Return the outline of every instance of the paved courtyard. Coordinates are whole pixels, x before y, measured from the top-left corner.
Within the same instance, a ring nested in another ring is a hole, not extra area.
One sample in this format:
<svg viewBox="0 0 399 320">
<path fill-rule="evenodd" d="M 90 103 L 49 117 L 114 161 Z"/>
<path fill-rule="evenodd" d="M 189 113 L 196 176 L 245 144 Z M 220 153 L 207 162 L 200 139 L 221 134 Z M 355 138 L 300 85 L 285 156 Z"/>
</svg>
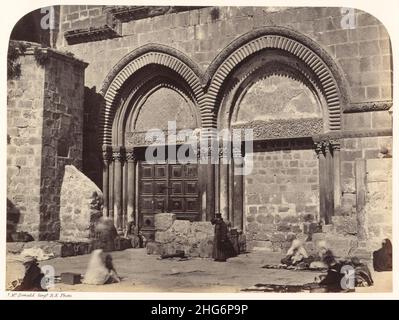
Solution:
<svg viewBox="0 0 399 320">
<path fill-rule="evenodd" d="M 257 251 L 231 258 L 225 263 L 215 262 L 211 259 L 194 258 L 186 261 L 180 261 L 173 259 L 161 260 L 157 255 L 147 255 L 145 249 L 130 249 L 112 253 L 114 265 L 122 279 L 121 283 L 97 286 L 84 284 L 72 285 L 57 283 L 53 291 L 84 291 L 155 292 L 239 292 L 243 289 L 251 287 L 258 283 L 294 285 L 298 285 L 313 282 L 314 278 L 320 274 L 319 272 L 283 270 L 273 270 L 260 268 L 265 264 L 277 264 L 281 258 L 282 254 L 262 251 Z M 41 262 L 41 266 L 50 265 L 55 268 L 56 275 L 66 272 L 71 272 L 84 274 L 89 260 L 89 255 L 64 258 L 57 258 Z M 392 273 L 373 273 L 375 285 L 369 288 L 357 288 L 356 292 L 376 292 L 391 291 Z"/>
</svg>

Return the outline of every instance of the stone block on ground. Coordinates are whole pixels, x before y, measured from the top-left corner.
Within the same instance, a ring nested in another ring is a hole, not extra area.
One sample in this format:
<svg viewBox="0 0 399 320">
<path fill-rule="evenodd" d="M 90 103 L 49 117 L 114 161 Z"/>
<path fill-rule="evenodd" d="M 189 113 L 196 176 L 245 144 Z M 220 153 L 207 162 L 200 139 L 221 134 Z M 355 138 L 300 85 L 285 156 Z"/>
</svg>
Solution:
<svg viewBox="0 0 399 320">
<path fill-rule="evenodd" d="M 165 243 L 169 243 L 174 242 L 175 238 L 176 240 L 176 235 L 172 232 L 169 230 L 165 230 L 167 231 L 157 231 L 155 234 L 155 241 L 162 244 Z"/>
<path fill-rule="evenodd" d="M 154 215 L 154 221 L 155 229 L 160 231 L 164 231 L 168 229 L 172 226 L 176 219 L 176 215 L 172 213 L 159 213 Z"/>
<path fill-rule="evenodd" d="M 98 221 L 102 216 L 103 195 L 100 189 L 87 177 L 75 167 L 71 165 L 66 165 L 61 189 L 60 202 L 60 221 L 61 225 L 60 236 L 60 240 L 65 241 L 84 241 L 94 236 L 94 230 Z"/>
<path fill-rule="evenodd" d="M 209 238 L 202 240 L 199 245 L 199 257 L 206 258 L 210 258 L 212 257 L 213 247 L 213 237 L 209 237 Z"/>
<path fill-rule="evenodd" d="M 186 220 L 176 220 L 173 224 L 171 228 L 171 231 L 177 235 L 180 236 L 185 236 L 189 235 L 191 227 L 191 222 Z"/>
<path fill-rule="evenodd" d="M 147 254 L 151 254 L 160 255 L 162 254 L 161 245 L 159 243 L 155 242 L 148 242 L 146 246 L 146 248 Z"/>
</svg>

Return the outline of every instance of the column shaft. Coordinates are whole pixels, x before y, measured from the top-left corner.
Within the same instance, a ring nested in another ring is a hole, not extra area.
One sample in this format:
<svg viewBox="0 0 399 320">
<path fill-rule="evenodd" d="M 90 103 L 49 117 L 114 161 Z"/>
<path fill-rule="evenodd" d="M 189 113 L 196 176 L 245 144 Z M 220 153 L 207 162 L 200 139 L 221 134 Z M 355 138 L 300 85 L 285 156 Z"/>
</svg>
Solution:
<svg viewBox="0 0 399 320">
<path fill-rule="evenodd" d="M 122 232 L 123 228 L 123 213 L 122 209 L 123 199 L 123 164 L 122 166 L 123 158 L 122 151 L 119 147 L 113 150 L 114 162 L 114 171 L 115 169 L 114 178 L 114 214 L 116 217 L 116 227 L 118 232 Z"/>
<path fill-rule="evenodd" d="M 136 173 L 136 169 L 135 171 L 136 164 L 136 160 L 134 154 L 134 150 L 127 152 L 127 166 L 128 170 L 127 193 L 127 216 L 128 222 L 133 221 L 134 221 L 137 226 L 137 222 L 135 216 L 135 195 Z"/>
</svg>

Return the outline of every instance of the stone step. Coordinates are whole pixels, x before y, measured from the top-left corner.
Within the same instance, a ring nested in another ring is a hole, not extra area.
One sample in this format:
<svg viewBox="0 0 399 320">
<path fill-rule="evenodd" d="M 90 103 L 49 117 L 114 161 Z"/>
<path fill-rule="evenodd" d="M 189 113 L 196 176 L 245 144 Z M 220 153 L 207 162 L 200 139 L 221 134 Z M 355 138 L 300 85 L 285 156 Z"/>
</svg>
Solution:
<svg viewBox="0 0 399 320">
<path fill-rule="evenodd" d="M 24 250 L 29 249 L 41 249 L 43 254 L 52 257 L 50 258 L 65 257 L 88 254 L 95 249 L 95 244 L 92 240 L 74 242 L 54 241 L 42 241 L 20 242 L 6 242 L 7 254 L 21 254 Z M 116 245 L 115 250 L 120 250 L 127 249 L 124 247 L 117 247 Z M 33 253 L 36 250 L 32 250 Z"/>
</svg>

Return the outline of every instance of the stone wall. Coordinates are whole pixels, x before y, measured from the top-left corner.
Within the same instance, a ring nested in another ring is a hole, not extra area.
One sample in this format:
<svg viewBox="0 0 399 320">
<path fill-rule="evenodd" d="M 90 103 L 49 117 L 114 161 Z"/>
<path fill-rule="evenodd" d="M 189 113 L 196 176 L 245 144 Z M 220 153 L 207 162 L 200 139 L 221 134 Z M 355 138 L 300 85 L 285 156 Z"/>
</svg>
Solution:
<svg viewBox="0 0 399 320">
<path fill-rule="evenodd" d="M 94 227 L 99 218 L 102 217 L 102 210 L 103 196 L 101 190 L 88 178 L 75 167 L 68 164 L 65 168 L 60 197 L 60 219 L 61 225 L 60 240 L 65 241 L 83 241 L 93 237 Z"/>
<path fill-rule="evenodd" d="M 18 231 L 26 231 L 38 240 L 40 219 L 39 209 L 40 203 L 41 167 L 43 124 L 43 114 L 45 70 L 37 65 L 33 55 L 20 56 L 21 70 L 21 76 L 17 79 L 9 80 L 7 84 L 7 173 L 7 217 L 8 227 L 7 232 Z"/>
<path fill-rule="evenodd" d="M 343 212 L 347 214 L 355 213 L 356 209 L 356 197 L 355 174 L 355 161 L 357 158 L 370 159 L 378 159 L 382 157 L 388 157 L 392 156 L 392 137 L 386 136 L 381 136 L 379 137 L 344 138 L 341 143 L 341 177 L 342 197 L 341 204 Z M 386 122 L 390 125 L 390 121 Z"/>
<path fill-rule="evenodd" d="M 370 246 L 373 250 L 379 248 L 383 239 L 388 238 L 392 240 L 392 159 L 370 159 L 366 161 L 367 175 L 367 191 L 365 212 L 367 219 L 367 225 L 368 239 L 370 243 Z"/>
<path fill-rule="evenodd" d="M 64 165 L 72 164 L 80 168 L 82 157 L 82 133 L 84 70 L 87 65 L 69 55 L 62 54 L 51 49 L 41 48 L 37 44 L 26 43 L 27 49 L 25 55 L 19 57 L 19 62 L 21 66 L 21 73 L 20 77 L 8 81 L 8 136 L 7 169 L 8 187 L 7 191 L 8 207 L 13 208 L 8 220 L 10 228 L 30 233 L 37 240 L 53 240 L 58 239 L 60 230 L 59 215 L 60 209 L 60 196 L 61 184 L 64 172 Z"/>
<path fill-rule="evenodd" d="M 211 7 L 156 16 L 145 19 L 127 20 L 121 23 L 119 37 L 105 40 L 68 45 L 63 35 L 65 31 L 100 26 L 107 23 L 107 15 L 101 6 L 61 6 L 60 36 L 57 43 L 59 48 L 64 48 L 76 54 L 76 56 L 90 62 L 87 72 L 87 86 L 100 87 L 110 69 L 127 53 L 148 43 L 158 43 L 171 46 L 181 51 L 198 63 L 205 70 L 220 51 L 236 38 L 252 30 L 265 26 L 279 26 L 293 29 L 306 35 L 315 41 L 333 57 L 344 73 L 350 89 L 351 102 L 375 101 L 392 99 L 391 76 L 392 67 L 389 36 L 384 26 L 375 18 L 366 12 L 355 9 L 356 29 L 342 29 L 341 22 L 347 12 L 338 7 L 334 8 L 322 7 Z"/>
<path fill-rule="evenodd" d="M 186 256 L 197 257 L 212 257 L 212 253 L 214 232 L 214 228 L 211 223 L 207 221 L 199 222 L 192 222 L 184 220 L 176 220 L 176 215 L 169 213 L 159 213 L 155 215 L 155 242 L 151 242 L 147 244 L 147 253 L 152 254 L 172 254 L 176 253 L 176 250 L 183 250 Z"/>
<path fill-rule="evenodd" d="M 41 240 L 54 240 L 59 238 L 59 222 L 61 186 L 64 174 L 63 169 L 65 165 L 75 165 L 78 169 L 82 167 L 83 104 L 84 88 L 84 70 L 81 65 L 75 63 L 71 60 L 50 56 L 45 65 L 46 71 L 44 94 L 44 106 L 43 117 L 44 121 L 42 142 L 43 146 L 42 163 L 41 205 L 40 209 L 41 215 Z"/>
<path fill-rule="evenodd" d="M 245 205 L 244 210 L 246 218 L 245 229 L 249 248 L 260 247 L 276 250 L 286 248 L 298 233 L 307 232 L 306 225 L 318 220 L 319 210 L 319 178 L 318 161 L 315 151 L 303 141 L 297 140 L 268 146 L 264 151 L 258 151 L 253 154 L 253 171 L 245 177 Z"/>
</svg>

